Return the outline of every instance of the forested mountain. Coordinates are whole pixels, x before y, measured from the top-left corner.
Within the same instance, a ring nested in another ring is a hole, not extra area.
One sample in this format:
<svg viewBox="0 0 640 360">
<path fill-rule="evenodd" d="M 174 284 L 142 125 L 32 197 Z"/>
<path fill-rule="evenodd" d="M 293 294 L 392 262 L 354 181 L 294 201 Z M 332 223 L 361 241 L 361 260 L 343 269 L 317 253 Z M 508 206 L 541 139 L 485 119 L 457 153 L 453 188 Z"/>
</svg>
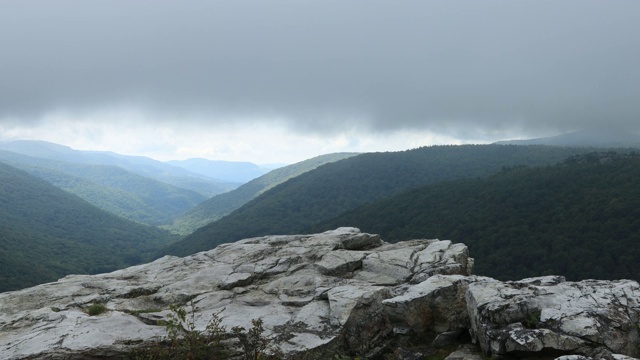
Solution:
<svg viewBox="0 0 640 360">
<path fill-rule="evenodd" d="M 310 231 L 324 230 L 346 225 L 358 227 L 363 231 L 381 234 L 386 241 L 397 241 L 422 237 L 448 239 L 466 244 L 476 259 L 476 273 L 505 280 L 510 280 L 546 274 L 564 275 L 573 280 L 588 278 L 607 279 L 631 278 L 640 281 L 640 186 L 640 156 L 608 153 L 592 153 L 584 156 L 575 156 L 556 166 L 535 168 L 521 167 L 506 169 L 489 178 L 466 180 L 429 185 L 353 210 L 336 218 L 313 227 Z"/>
<path fill-rule="evenodd" d="M 204 196 L 209 197 L 235 188 L 240 184 L 219 181 L 191 172 L 185 169 L 148 158 L 139 156 L 127 156 L 111 152 L 93 151 L 80 151 L 61 145 L 42 141 L 21 140 L 8 142 L 0 142 L 0 149 L 38 158 L 90 165 L 103 165 L 116 166 L 142 176 L 150 178 L 178 187 L 198 192 Z"/>
<path fill-rule="evenodd" d="M 191 233 L 197 229 L 219 219 L 237 209 L 259 195 L 277 185 L 327 163 L 333 162 L 357 155 L 357 153 L 334 153 L 320 156 L 287 166 L 275 169 L 264 175 L 247 183 L 232 191 L 218 195 L 201 203 L 192 210 L 176 219 L 171 226 L 164 227 L 173 232 L 185 235 Z"/>
<path fill-rule="evenodd" d="M 184 255 L 211 248 L 221 243 L 235 241 L 242 238 L 272 234 L 287 234 L 298 233 L 316 224 L 334 217 L 339 214 L 367 203 L 408 190 L 417 186 L 449 180 L 487 176 L 496 172 L 505 166 L 522 165 L 532 166 L 554 164 L 573 154 L 589 151 L 583 148 L 535 146 L 483 145 L 465 145 L 461 146 L 434 146 L 399 152 L 377 153 L 367 153 L 323 166 L 293 178 L 275 187 L 223 218 L 199 229 L 167 249 L 166 253 Z"/>
<path fill-rule="evenodd" d="M 69 193 L 14 167 L 0 163 L 0 291 L 16 289 L 54 280 L 71 273 L 96 273 L 109 271 L 147 261 L 148 255 L 175 239 L 169 233 L 152 227 L 139 224 L 108 213 Z"/>
<path fill-rule="evenodd" d="M 79 196 L 94 205 L 104 210 L 132 220 L 153 225 L 157 225 L 169 223 L 177 216 L 187 212 L 206 199 L 204 195 L 196 192 L 171 185 L 146 177 L 134 173 L 112 165 L 95 165 L 52 160 L 28 156 L 6 151 L 0 151 L 0 160 L 47 181 L 56 186 Z"/>
<path fill-rule="evenodd" d="M 613 128 L 594 128 L 548 137 L 520 140 L 509 140 L 496 142 L 496 144 L 505 145 L 540 145 L 563 146 L 579 146 L 616 148 L 629 147 L 640 147 L 640 134 L 635 133 L 624 130 Z"/>
<path fill-rule="evenodd" d="M 193 158 L 185 160 L 173 160 L 166 163 L 183 168 L 195 173 L 206 176 L 211 178 L 233 183 L 245 183 L 263 175 L 270 170 L 264 169 L 255 164 L 248 162 L 235 162 L 203 159 L 199 158 Z"/>
</svg>

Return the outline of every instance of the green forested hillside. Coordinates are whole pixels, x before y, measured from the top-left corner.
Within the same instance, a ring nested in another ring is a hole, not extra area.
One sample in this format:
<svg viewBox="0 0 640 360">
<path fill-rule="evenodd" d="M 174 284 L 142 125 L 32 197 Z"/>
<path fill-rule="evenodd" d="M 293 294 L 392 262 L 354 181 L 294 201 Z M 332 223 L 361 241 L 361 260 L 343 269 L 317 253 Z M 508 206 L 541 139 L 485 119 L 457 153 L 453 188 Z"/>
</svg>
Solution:
<svg viewBox="0 0 640 360">
<path fill-rule="evenodd" d="M 625 156 L 608 153 L 593 153 L 586 156 L 575 156 L 557 166 L 534 168 L 511 168 L 488 178 L 428 185 L 354 210 L 314 227 L 309 231 L 319 231 L 347 225 L 358 227 L 363 231 L 381 234 L 386 241 L 396 241 L 423 237 L 446 239 L 467 244 L 476 262 L 476 273 L 506 280 L 549 274 L 564 275 L 573 280 L 588 278 L 609 279 L 629 278 L 640 280 L 640 155 Z"/>
<path fill-rule="evenodd" d="M 357 155 L 357 153 L 335 153 L 316 157 L 291 165 L 275 169 L 266 174 L 243 185 L 232 191 L 218 195 L 201 203 L 189 212 L 179 217 L 169 226 L 163 227 L 173 232 L 184 235 L 189 234 L 199 228 L 219 219 L 237 209 L 262 193 L 287 180 L 314 169 L 327 163 L 333 162 Z"/>
<path fill-rule="evenodd" d="M 146 261 L 151 253 L 175 239 L 170 234 L 152 227 L 139 224 L 108 213 L 71 194 L 14 167 L 0 163 L 0 292 L 55 280 L 69 273 L 94 273 L 110 271 Z"/>
<path fill-rule="evenodd" d="M 588 151 L 584 148 L 536 146 L 484 145 L 464 145 L 460 146 L 437 146 L 420 148 L 401 152 L 369 153 L 325 165 L 284 182 L 251 201 L 227 216 L 200 229 L 167 249 L 167 253 L 183 255 L 212 248 L 221 243 L 233 241 L 247 237 L 269 234 L 286 234 L 299 233 L 313 225 L 334 217 L 339 214 L 362 205 L 421 185 L 456 179 L 472 178 L 490 175 L 505 166 L 518 165 L 541 165 L 554 164 L 571 155 Z"/>
<path fill-rule="evenodd" d="M 165 224 L 171 221 L 177 216 L 187 212 L 206 199 L 205 196 L 193 191 L 174 186 L 136 174 L 113 165 L 95 165 L 67 162 L 33 157 L 5 151 L 0 151 L 0 160 L 47 181 L 56 186 L 79 196 L 94 205 L 104 210 L 132 220 L 153 225 Z"/>
</svg>

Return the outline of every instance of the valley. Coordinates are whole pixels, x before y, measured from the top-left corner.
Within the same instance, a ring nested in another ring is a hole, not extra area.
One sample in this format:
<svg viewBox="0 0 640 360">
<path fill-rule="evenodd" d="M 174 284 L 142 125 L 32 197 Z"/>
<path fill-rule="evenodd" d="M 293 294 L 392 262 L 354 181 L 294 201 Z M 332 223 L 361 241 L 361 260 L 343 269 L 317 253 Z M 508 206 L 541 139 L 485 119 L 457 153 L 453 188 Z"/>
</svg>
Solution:
<svg viewBox="0 0 640 360">
<path fill-rule="evenodd" d="M 354 226 L 368 232 L 381 234 L 388 242 L 428 236 L 465 242 L 481 261 L 477 273 L 507 280 L 542 274 L 559 274 L 573 280 L 590 279 L 640 278 L 634 264 L 640 261 L 640 254 L 635 252 L 638 199 L 633 180 L 637 178 L 640 166 L 633 148 L 612 149 L 537 145 L 474 145 L 426 147 L 399 152 L 354 154 L 350 153 L 331 154 L 275 169 L 240 186 L 220 185 L 219 195 L 205 196 L 216 180 L 156 162 L 117 155 L 87 153 L 51 144 L 36 143 L 32 148 L 22 141 L 16 151 L 1 150 L 0 155 L 7 177 L 3 182 L 3 259 L 0 264 L 4 271 L 1 291 L 11 290 L 50 281 L 71 273 L 97 273 L 146 262 L 168 254 L 184 256 L 249 237 L 323 231 L 342 226 Z M 186 182 L 194 179 L 206 185 L 199 188 L 176 186 L 177 173 Z M 32 192 L 31 201 L 20 200 Z"/>
</svg>

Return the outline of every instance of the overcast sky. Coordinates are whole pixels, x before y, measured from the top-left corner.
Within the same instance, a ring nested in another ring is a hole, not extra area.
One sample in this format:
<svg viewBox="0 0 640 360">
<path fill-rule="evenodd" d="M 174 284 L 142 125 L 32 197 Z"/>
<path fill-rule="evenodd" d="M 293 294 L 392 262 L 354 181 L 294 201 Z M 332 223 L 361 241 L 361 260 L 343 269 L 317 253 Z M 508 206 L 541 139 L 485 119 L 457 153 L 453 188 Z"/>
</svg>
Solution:
<svg viewBox="0 0 640 360">
<path fill-rule="evenodd" d="M 80 149 L 109 150 L 167 160 L 200 157 L 223 160 L 245 160 L 260 163 L 291 163 L 328 152 L 401 150 L 424 145 L 455 143 L 485 143 L 504 139 L 546 136 L 597 126 L 618 127 L 638 132 L 640 125 L 640 1 L 538 0 L 441 1 L 307 0 L 184 0 L 180 1 L 144 0 L 1 0 L 0 5 L 0 139 L 44 139 Z"/>
</svg>

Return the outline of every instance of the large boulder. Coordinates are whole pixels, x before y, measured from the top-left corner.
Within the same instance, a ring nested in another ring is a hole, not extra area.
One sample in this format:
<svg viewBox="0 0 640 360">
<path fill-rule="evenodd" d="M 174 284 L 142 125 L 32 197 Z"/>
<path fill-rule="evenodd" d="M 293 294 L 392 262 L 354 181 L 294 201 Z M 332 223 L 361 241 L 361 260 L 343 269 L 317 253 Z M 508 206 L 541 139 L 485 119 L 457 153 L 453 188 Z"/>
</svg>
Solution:
<svg viewBox="0 0 640 360">
<path fill-rule="evenodd" d="M 478 281 L 478 278 L 459 275 L 435 275 L 422 282 L 414 285 L 408 286 L 400 291 L 400 295 L 382 301 L 389 319 L 396 333 L 406 334 L 411 332 L 420 334 L 429 333 L 436 334 L 466 330 L 470 327 L 465 296 L 470 282 Z"/>
<path fill-rule="evenodd" d="M 579 282 L 565 282 L 563 277 L 551 276 L 511 282 L 487 281 L 470 283 L 466 295 L 472 334 L 485 353 L 496 355 L 525 356 L 534 354 L 561 355 L 579 355 L 596 358 L 612 358 L 616 353 L 637 358 L 639 354 L 638 332 L 640 309 L 640 287 L 637 282 L 629 280 L 609 281 L 586 280 Z"/>
<path fill-rule="evenodd" d="M 465 245 L 435 240 L 416 240 L 388 245 L 376 235 L 365 234 L 354 228 L 342 228 L 321 234 L 259 237 L 222 245 L 212 250 L 181 258 L 166 256 L 151 263 L 100 275 L 68 276 L 56 282 L 18 291 L 0 294 L 0 353 L 3 359 L 48 359 L 123 358 L 135 350 L 166 339 L 168 335 L 163 322 L 171 318 L 170 305 L 184 305 L 195 331 L 204 331 L 214 317 L 230 334 L 233 327 L 252 328 L 260 318 L 264 338 L 273 340 L 271 350 L 285 356 L 326 349 L 345 353 L 374 354 L 381 349 L 381 343 L 393 330 L 382 302 L 402 292 L 412 283 L 418 284 L 436 274 L 467 275 L 472 263 Z M 97 303 L 106 311 L 96 315 L 89 315 L 87 309 Z M 238 342 L 226 341 L 227 346 L 238 346 Z M 238 348 L 229 354 L 240 354 Z"/>
<path fill-rule="evenodd" d="M 609 281 L 586 280 L 579 282 L 566 282 L 562 276 L 550 276 L 526 279 L 520 281 L 502 282 L 488 277 L 455 275 L 432 275 L 422 282 L 395 288 L 394 296 L 382 301 L 384 309 L 395 333 L 404 334 L 421 334 L 435 346 L 451 344 L 450 338 L 459 338 L 468 331 L 471 341 L 479 345 L 484 353 L 499 358 L 553 358 L 557 356 L 571 356 L 587 359 L 620 359 L 638 357 L 640 348 L 639 334 L 640 318 L 640 288 L 637 282 L 629 280 Z M 459 352 L 453 358 L 461 356 Z"/>
</svg>

